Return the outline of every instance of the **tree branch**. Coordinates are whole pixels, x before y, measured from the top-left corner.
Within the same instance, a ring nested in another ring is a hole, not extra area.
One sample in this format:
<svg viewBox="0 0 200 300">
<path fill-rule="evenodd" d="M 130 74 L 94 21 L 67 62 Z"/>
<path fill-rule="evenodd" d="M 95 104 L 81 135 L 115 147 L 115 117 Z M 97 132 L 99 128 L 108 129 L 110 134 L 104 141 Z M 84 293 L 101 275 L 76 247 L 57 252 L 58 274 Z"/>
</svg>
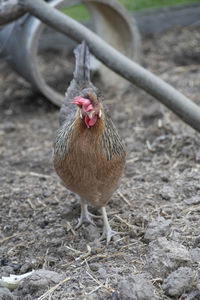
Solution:
<svg viewBox="0 0 200 300">
<path fill-rule="evenodd" d="M 161 102 L 188 124 L 195 129 L 200 132 L 200 107 L 179 92 L 174 88 L 150 72 L 123 55 L 108 44 L 90 30 L 81 24 L 60 12 L 41 0 L 18 0 L 21 9 L 28 12 L 42 20 L 43 22 L 66 35 L 79 42 L 85 39 L 92 53 L 107 66 L 137 86 L 143 89 Z"/>
</svg>

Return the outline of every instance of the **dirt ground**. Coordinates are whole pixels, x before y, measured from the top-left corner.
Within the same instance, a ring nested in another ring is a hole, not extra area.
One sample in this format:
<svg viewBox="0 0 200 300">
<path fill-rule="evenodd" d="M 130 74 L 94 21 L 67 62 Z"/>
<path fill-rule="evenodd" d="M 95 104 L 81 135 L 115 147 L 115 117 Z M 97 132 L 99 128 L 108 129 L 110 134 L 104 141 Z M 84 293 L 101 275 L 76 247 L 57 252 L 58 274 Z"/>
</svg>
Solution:
<svg viewBox="0 0 200 300">
<path fill-rule="evenodd" d="M 96 227 L 91 225 L 84 226 L 77 230 L 74 229 L 80 212 L 79 200 L 77 196 L 63 187 L 53 168 L 52 161 L 52 148 L 58 124 L 59 110 L 31 88 L 29 84 L 19 77 L 0 58 L 0 197 L 1 201 L 0 222 L 1 226 L 0 239 L 1 276 L 17 275 L 26 273 L 32 270 L 47 270 L 37 272 L 22 282 L 17 288 L 10 292 L 5 288 L 0 288 L 0 299 L 60 299 L 115 300 L 182 299 L 193 300 L 200 299 L 200 231 L 200 135 L 149 95 L 133 86 L 122 96 L 116 95 L 111 91 L 105 94 L 105 101 L 110 106 L 113 119 L 127 145 L 128 154 L 126 167 L 119 190 L 114 194 L 107 207 L 111 227 L 118 232 L 107 248 L 104 241 L 99 241 L 102 231 L 102 219 L 95 219 Z M 200 84 L 200 28 L 196 25 L 185 28 L 176 28 L 155 36 L 142 36 L 142 64 L 147 68 L 171 84 L 199 105 Z M 97 209 L 89 208 L 95 214 L 100 214 Z"/>
</svg>

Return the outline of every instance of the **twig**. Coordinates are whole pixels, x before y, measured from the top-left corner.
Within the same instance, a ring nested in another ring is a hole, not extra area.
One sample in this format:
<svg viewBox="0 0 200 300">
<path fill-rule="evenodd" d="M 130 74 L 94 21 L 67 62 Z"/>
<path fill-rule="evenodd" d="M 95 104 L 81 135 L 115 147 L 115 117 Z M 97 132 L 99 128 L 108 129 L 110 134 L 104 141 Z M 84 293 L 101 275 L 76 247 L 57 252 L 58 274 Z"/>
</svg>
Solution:
<svg viewBox="0 0 200 300">
<path fill-rule="evenodd" d="M 130 159 L 126 160 L 126 162 L 127 164 L 136 162 L 137 161 L 141 158 L 138 157 L 137 157 Z"/>
<path fill-rule="evenodd" d="M 100 288 L 102 287 L 102 284 L 100 284 L 100 285 L 96 287 L 96 288 L 89 292 L 87 293 L 86 291 L 86 295 L 91 295 L 92 294 Z"/>
<path fill-rule="evenodd" d="M 92 280 L 94 280 L 97 284 L 102 285 L 95 277 L 94 279 L 94 275 L 93 277 L 87 270 L 86 272 Z"/>
<path fill-rule="evenodd" d="M 149 141 L 150 140 L 146 140 L 147 149 L 151 152 L 152 152 L 152 147 Z"/>
<path fill-rule="evenodd" d="M 120 190 L 118 190 L 118 194 L 126 204 L 127 204 L 131 207 L 132 206 L 128 199 L 122 194 Z"/>
<path fill-rule="evenodd" d="M 163 281 L 163 279 L 159 277 L 157 278 L 155 278 L 151 280 L 152 284 L 158 283 L 162 283 Z"/>
<path fill-rule="evenodd" d="M 129 227 L 132 228 L 138 227 L 136 226 L 135 226 L 127 222 L 123 219 L 117 215 L 114 216 Z"/>
<path fill-rule="evenodd" d="M 39 173 L 33 172 L 28 173 L 33 176 L 40 177 L 49 178 L 52 176 L 48 175 Z"/>
<path fill-rule="evenodd" d="M 82 254 L 83 252 L 80 251 L 73 248 L 69 246 L 65 246 L 66 248 L 78 254 Z"/>
<path fill-rule="evenodd" d="M 67 231 L 71 230 L 72 233 L 75 237 L 76 235 L 76 233 L 70 223 L 70 222 L 67 221 Z"/>
<path fill-rule="evenodd" d="M 18 175 L 22 175 L 31 176 L 38 177 L 49 178 L 52 176 L 48 175 L 34 172 L 24 172 L 17 170 L 16 174 Z"/>
<path fill-rule="evenodd" d="M 26 200 L 32 209 L 35 210 L 35 207 L 29 198 Z"/>
<path fill-rule="evenodd" d="M 56 285 L 46 292 L 44 294 L 38 298 L 38 300 L 42 300 L 46 299 L 46 298 L 54 293 L 54 292 L 58 287 L 71 279 L 72 278 L 68 277 L 66 278 L 62 281 Z"/>
<path fill-rule="evenodd" d="M 13 238 L 19 235 L 20 234 L 14 234 L 14 235 L 6 237 L 0 240 L 0 244 L 6 242 L 4 241 L 8 241 L 8 240 Z"/>
<path fill-rule="evenodd" d="M 98 284 L 98 285 L 95 289 L 88 293 L 86 293 L 87 295 L 91 294 L 96 290 L 97 290 L 102 287 L 108 291 L 111 292 L 112 289 L 107 286 L 107 284 L 104 284 L 102 283 L 98 280 L 92 275 L 87 271 L 86 272 L 92 280 Z"/>
<path fill-rule="evenodd" d="M 21 242 L 15 245 L 7 251 L 7 255 L 11 255 L 9 254 L 14 251 L 16 248 L 21 247 L 28 248 L 28 246 L 24 241 L 22 242 Z"/>
<path fill-rule="evenodd" d="M 75 260 L 77 261 L 81 259 L 81 260 L 85 259 L 89 256 L 91 255 L 91 248 L 88 244 L 87 247 L 87 249 L 88 251 L 77 258 Z"/>
</svg>

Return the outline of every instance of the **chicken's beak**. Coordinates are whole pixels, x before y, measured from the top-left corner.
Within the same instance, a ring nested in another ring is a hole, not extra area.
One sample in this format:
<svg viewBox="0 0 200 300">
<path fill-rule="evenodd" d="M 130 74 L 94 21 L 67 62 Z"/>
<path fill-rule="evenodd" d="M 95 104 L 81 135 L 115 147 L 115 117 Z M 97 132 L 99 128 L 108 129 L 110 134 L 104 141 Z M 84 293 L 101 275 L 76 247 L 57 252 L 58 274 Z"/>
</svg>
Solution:
<svg viewBox="0 0 200 300">
<path fill-rule="evenodd" d="M 95 112 L 96 111 L 92 110 L 88 112 L 87 111 L 87 115 L 91 121 L 91 119 L 92 119 L 95 113 Z"/>
</svg>

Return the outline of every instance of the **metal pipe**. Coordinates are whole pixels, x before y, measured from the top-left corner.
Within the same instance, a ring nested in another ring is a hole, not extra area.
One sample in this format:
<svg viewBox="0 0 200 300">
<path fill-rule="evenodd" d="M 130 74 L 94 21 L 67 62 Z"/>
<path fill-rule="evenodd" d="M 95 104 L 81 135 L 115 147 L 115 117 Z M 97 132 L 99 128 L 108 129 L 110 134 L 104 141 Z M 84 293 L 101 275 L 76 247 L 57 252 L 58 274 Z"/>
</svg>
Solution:
<svg viewBox="0 0 200 300">
<path fill-rule="evenodd" d="M 3 54 L 10 65 L 22 76 L 30 82 L 33 86 L 41 91 L 50 101 L 59 106 L 62 104 L 64 97 L 64 91 L 63 94 L 59 92 L 47 82 L 47 79 L 41 69 L 38 52 L 40 45 L 42 33 L 46 25 L 37 18 L 29 14 L 26 14 L 21 18 L 5 27 L 0 33 L 0 40 L 4 46 L 3 49 Z M 94 29 L 97 34 L 127 56 L 136 60 L 138 59 L 140 50 L 139 35 L 136 26 L 132 17 L 127 13 L 123 7 L 116 2 L 111 0 L 108 1 L 104 0 L 49 0 L 48 3 L 41 2 L 52 9 L 57 8 L 59 9 L 82 3 L 86 5 L 90 13 L 94 25 Z M 106 87 L 121 87 L 128 83 L 112 71 L 99 62 L 99 72 L 103 82 Z M 63 60 L 63 71 L 65 67 L 64 60 Z M 20 6 L 21 10 L 26 11 L 26 8 L 24 9 Z M 73 41 L 75 36 L 71 35 Z M 66 38 L 66 45 L 69 41 Z M 25 0 L 23 4 L 27 4 Z M 62 73 L 62 68 L 60 72 Z"/>
<path fill-rule="evenodd" d="M 102 39 L 79 23 L 48 6 L 47 4 L 40 0 L 20 0 L 22 7 L 45 22 L 48 25 L 80 42 L 85 39 L 92 53 L 107 66 L 137 86 L 143 89 L 154 97 L 170 109 L 185 122 L 195 129 L 200 132 L 200 107 L 171 86 L 158 77 L 142 67 L 122 54 L 102 40 Z"/>
</svg>

